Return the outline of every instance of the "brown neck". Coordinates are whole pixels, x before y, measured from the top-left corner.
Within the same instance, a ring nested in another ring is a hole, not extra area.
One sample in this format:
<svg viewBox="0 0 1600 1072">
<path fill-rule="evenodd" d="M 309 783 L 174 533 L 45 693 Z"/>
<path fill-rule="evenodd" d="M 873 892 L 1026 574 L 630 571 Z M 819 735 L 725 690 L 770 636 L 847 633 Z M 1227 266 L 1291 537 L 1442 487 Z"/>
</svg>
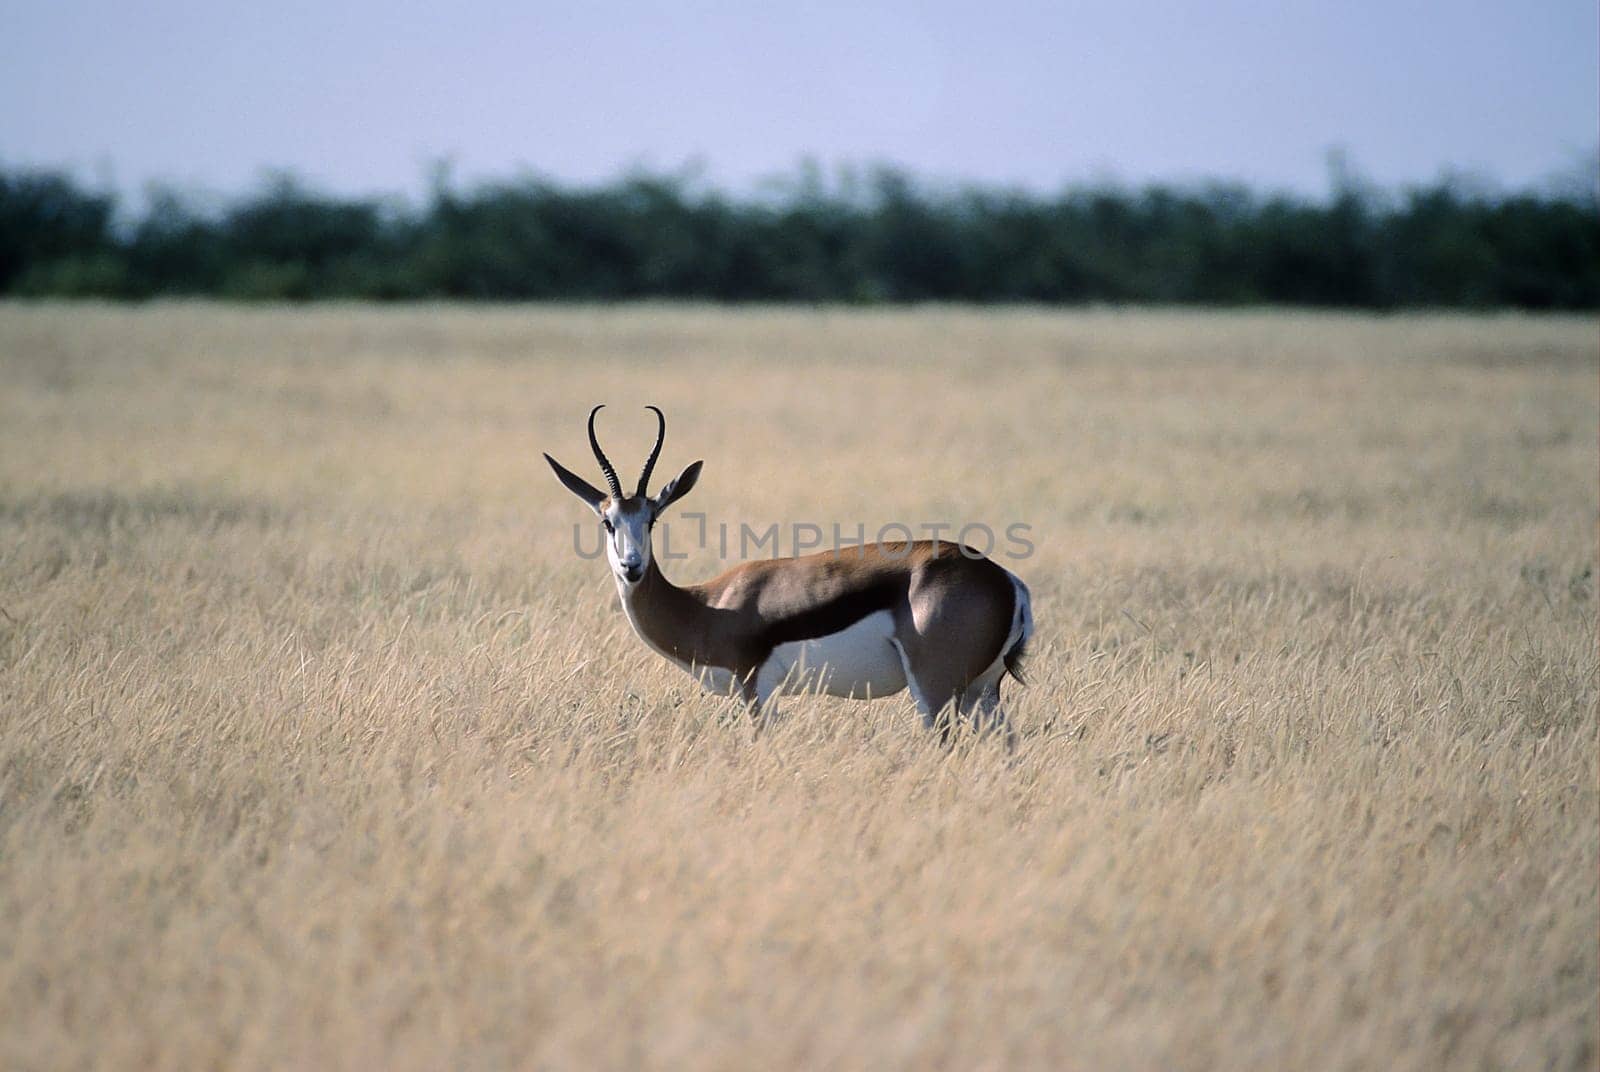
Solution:
<svg viewBox="0 0 1600 1072">
<path fill-rule="evenodd" d="M 715 613 L 691 591 L 676 586 L 661 573 L 652 554 L 643 579 L 631 588 L 619 585 L 619 592 L 631 623 L 649 645 L 681 662 L 702 665 L 720 665 L 712 646 L 710 619 Z"/>
</svg>

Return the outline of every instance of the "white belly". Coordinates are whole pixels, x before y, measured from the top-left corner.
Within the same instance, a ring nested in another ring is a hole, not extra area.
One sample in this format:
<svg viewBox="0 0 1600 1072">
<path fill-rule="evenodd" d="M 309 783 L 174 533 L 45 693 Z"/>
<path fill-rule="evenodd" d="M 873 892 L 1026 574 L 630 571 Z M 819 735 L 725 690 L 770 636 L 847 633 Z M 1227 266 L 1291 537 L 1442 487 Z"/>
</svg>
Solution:
<svg viewBox="0 0 1600 1072">
<path fill-rule="evenodd" d="M 841 697 L 875 698 L 894 694 L 907 686 L 905 669 L 897 649 L 891 642 L 894 626 L 892 615 L 886 610 L 868 615 L 842 631 L 822 637 L 778 645 L 757 673 L 757 696 L 763 700 L 781 686 L 785 691 L 813 691 Z"/>
<path fill-rule="evenodd" d="M 736 693 L 737 680 L 732 671 L 722 667 L 706 666 L 691 666 L 680 663 L 678 664 L 696 677 L 705 691 L 721 695 L 732 695 Z"/>
</svg>

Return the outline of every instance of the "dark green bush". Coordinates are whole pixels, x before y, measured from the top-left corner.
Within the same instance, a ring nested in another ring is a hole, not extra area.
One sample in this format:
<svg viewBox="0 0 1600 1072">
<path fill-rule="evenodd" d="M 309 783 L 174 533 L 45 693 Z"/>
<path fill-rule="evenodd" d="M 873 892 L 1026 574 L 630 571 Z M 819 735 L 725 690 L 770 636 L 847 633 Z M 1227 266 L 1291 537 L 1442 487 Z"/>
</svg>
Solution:
<svg viewBox="0 0 1600 1072">
<path fill-rule="evenodd" d="M 668 176 L 640 175 L 581 190 L 529 178 L 457 191 L 441 180 L 423 207 L 318 195 L 285 176 L 215 212 L 171 192 L 157 193 L 139 218 L 119 224 L 114 197 L 84 191 L 62 174 L 0 171 L 0 294 L 120 297 L 206 294 L 246 300 L 377 299 L 702 299 L 732 301 L 879 301 L 1261 303 L 1377 308 L 1432 306 L 1585 309 L 1600 306 L 1600 211 L 1588 193 L 1489 195 L 1446 181 L 1392 195 L 1371 190 L 1339 173 L 1331 201 L 1258 195 L 1239 185 L 1068 189 L 1055 197 L 979 188 L 935 190 L 889 168 L 827 186 L 813 167 L 774 194 L 734 199 Z"/>
</svg>

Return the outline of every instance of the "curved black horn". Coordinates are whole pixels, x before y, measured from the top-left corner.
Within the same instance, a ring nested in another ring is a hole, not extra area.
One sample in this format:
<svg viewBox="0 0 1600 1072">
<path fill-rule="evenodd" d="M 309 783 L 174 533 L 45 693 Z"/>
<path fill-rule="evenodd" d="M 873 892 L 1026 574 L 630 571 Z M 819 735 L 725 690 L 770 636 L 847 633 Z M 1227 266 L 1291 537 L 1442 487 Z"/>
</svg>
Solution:
<svg viewBox="0 0 1600 1072">
<path fill-rule="evenodd" d="M 623 497 L 619 480 L 614 468 L 602 450 L 595 433 L 595 416 L 605 406 L 601 404 L 594 407 L 588 419 L 588 432 L 591 445 L 596 458 L 600 465 L 613 498 L 619 499 Z"/>
<path fill-rule="evenodd" d="M 636 496 L 646 496 L 648 483 L 664 441 L 665 431 L 665 417 L 661 410 L 653 405 L 646 405 L 647 409 L 652 411 L 657 415 L 659 424 L 657 440 L 644 466 L 639 479 Z"/>
</svg>

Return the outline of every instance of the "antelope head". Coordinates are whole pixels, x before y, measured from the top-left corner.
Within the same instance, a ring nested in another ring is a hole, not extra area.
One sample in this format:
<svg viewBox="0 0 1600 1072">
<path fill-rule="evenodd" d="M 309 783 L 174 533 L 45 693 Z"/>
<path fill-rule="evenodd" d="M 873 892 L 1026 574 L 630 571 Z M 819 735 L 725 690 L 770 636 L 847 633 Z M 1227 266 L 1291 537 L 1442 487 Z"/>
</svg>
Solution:
<svg viewBox="0 0 1600 1072">
<path fill-rule="evenodd" d="M 624 590 L 630 589 L 643 579 L 650 565 L 652 552 L 651 533 L 655 522 L 671 505 L 690 491 L 698 479 L 703 463 L 696 460 L 652 497 L 647 494 L 647 487 L 665 437 L 665 418 L 660 409 L 652 405 L 645 407 L 656 414 L 659 425 L 656 443 L 644 465 L 633 495 L 625 495 L 613 466 L 601 448 L 595 432 L 595 416 L 605 406 L 597 405 L 590 413 L 588 421 L 589 440 L 609 489 L 609 494 L 598 489 L 566 468 L 546 453 L 544 457 L 563 485 L 595 511 L 605 529 L 607 556 L 613 573 Z"/>
</svg>

